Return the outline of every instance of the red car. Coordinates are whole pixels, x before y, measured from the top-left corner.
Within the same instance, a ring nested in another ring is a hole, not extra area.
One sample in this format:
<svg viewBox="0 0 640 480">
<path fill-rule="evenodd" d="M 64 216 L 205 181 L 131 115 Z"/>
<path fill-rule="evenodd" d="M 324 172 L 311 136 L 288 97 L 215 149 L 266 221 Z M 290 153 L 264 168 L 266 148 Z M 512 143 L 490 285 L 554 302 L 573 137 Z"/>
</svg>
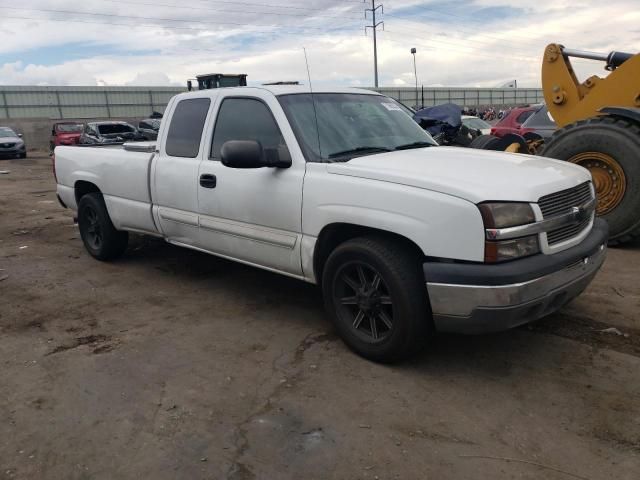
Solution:
<svg viewBox="0 0 640 480">
<path fill-rule="evenodd" d="M 523 135 L 523 132 L 521 128 L 522 124 L 540 107 L 519 107 L 513 109 L 496 124 L 491 129 L 491 134 L 497 137 L 501 137 L 509 133 Z"/>
<path fill-rule="evenodd" d="M 61 122 L 53 124 L 50 142 L 50 151 L 53 152 L 56 146 L 63 145 L 75 145 L 79 143 L 79 139 L 82 133 L 84 126 L 83 124 L 75 122 Z"/>
</svg>

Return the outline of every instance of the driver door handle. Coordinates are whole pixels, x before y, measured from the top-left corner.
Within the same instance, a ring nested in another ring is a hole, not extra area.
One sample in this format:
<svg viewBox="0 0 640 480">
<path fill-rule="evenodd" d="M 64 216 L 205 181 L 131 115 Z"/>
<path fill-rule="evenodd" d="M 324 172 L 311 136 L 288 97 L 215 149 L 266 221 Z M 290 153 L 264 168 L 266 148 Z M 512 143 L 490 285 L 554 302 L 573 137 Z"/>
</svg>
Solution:
<svg viewBox="0 0 640 480">
<path fill-rule="evenodd" d="M 199 182 L 202 187 L 211 189 L 215 188 L 217 184 L 217 180 L 215 175 L 211 174 L 202 174 L 200 177 Z"/>
</svg>

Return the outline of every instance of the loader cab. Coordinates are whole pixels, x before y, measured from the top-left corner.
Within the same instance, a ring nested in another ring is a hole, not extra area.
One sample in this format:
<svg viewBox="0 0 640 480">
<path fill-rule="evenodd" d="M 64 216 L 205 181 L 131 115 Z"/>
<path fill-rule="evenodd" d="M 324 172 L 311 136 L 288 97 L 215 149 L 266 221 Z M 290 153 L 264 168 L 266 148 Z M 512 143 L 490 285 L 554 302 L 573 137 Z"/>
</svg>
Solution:
<svg viewBox="0 0 640 480">
<path fill-rule="evenodd" d="M 196 76 L 196 81 L 198 86 L 198 90 L 202 90 L 218 88 L 230 87 L 247 86 L 247 74 L 226 74 L 215 73 Z M 192 79 L 187 82 L 188 91 L 192 91 L 193 87 Z"/>
</svg>

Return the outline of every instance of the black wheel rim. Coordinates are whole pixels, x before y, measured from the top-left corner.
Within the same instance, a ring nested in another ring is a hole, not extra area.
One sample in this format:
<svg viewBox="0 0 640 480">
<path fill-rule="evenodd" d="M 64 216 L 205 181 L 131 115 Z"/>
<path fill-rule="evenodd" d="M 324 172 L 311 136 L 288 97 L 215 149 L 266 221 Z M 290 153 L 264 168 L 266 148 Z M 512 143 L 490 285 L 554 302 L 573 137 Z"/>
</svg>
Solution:
<svg viewBox="0 0 640 480">
<path fill-rule="evenodd" d="M 393 302 L 387 286 L 380 272 L 373 266 L 363 261 L 355 261 L 344 264 L 336 273 L 333 291 L 333 300 L 336 307 L 339 320 L 344 324 L 360 339 L 365 342 L 374 344 L 382 342 L 392 334 L 394 329 Z"/>
<path fill-rule="evenodd" d="M 99 250 L 103 242 L 103 238 L 102 229 L 101 229 L 97 212 L 91 207 L 86 207 L 84 213 L 84 218 L 86 223 L 85 228 L 85 240 L 93 250 Z"/>
</svg>

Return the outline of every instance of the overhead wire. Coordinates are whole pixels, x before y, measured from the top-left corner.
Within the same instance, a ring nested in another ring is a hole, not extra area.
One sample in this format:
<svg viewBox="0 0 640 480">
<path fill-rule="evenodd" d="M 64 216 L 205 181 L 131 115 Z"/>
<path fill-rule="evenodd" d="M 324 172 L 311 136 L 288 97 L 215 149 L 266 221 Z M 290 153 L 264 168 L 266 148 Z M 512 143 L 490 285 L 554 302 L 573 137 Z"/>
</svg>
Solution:
<svg viewBox="0 0 640 480">
<path fill-rule="evenodd" d="M 297 27 L 297 26 L 282 24 L 252 24 L 223 21 L 207 21 L 188 19 L 181 19 L 154 17 L 150 17 L 122 15 L 92 12 L 83 12 L 67 10 L 51 9 L 39 9 L 16 7 L 8 7 L 0 4 L 0 9 L 39 12 L 44 12 L 48 13 L 81 15 L 97 17 L 120 18 L 124 19 L 139 20 L 165 22 L 174 22 L 207 25 L 220 25 L 253 26 L 279 28 L 283 27 L 304 30 L 320 30 L 324 31 L 332 29 L 330 27 L 306 26 Z M 346 25 L 340 25 L 333 28 L 341 28 Z M 3 19 L 8 17 L 3 15 Z"/>
<path fill-rule="evenodd" d="M 192 5 L 187 6 L 181 5 L 152 2 L 133 2 L 129 1 L 128 5 L 134 5 L 160 7 L 192 11 L 195 10 L 209 11 L 223 13 L 230 13 L 253 14 L 279 16 L 287 16 L 312 18 L 342 18 L 340 19 L 350 18 L 356 20 L 360 20 L 361 17 L 346 17 L 343 15 L 326 15 L 314 13 L 297 13 L 260 11 L 242 10 L 231 10 L 227 9 L 223 10 L 216 8 L 194 6 Z M 121 0 L 100 0 L 101 4 L 103 2 L 121 4 Z M 264 4 L 266 9 L 267 5 L 268 4 Z M 277 6 L 269 6 L 273 8 Z M 279 8 L 286 8 L 284 7 L 276 7 Z"/>
<path fill-rule="evenodd" d="M 189 26 L 171 26 L 155 24 L 150 24 L 138 23 L 134 24 L 130 23 L 122 23 L 103 21 L 94 21 L 78 19 L 42 17 L 32 17 L 8 15 L 2 15 L 2 19 L 9 19 L 28 20 L 48 22 L 78 23 L 82 24 L 101 25 L 150 28 L 157 29 L 204 32 L 212 32 L 212 28 L 201 28 Z M 266 31 L 256 30 L 248 33 L 255 34 L 271 34 L 300 35 L 300 31 L 294 32 L 282 29 L 283 25 L 255 25 L 259 27 L 277 27 L 278 31 L 270 30 Z M 235 25 L 250 26 L 246 24 L 232 24 Z M 301 27 L 302 31 L 310 27 Z M 319 29 L 329 33 L 328 29 Z M 217 33 L 220 31 L 214 31 Z"/>
</svg>

